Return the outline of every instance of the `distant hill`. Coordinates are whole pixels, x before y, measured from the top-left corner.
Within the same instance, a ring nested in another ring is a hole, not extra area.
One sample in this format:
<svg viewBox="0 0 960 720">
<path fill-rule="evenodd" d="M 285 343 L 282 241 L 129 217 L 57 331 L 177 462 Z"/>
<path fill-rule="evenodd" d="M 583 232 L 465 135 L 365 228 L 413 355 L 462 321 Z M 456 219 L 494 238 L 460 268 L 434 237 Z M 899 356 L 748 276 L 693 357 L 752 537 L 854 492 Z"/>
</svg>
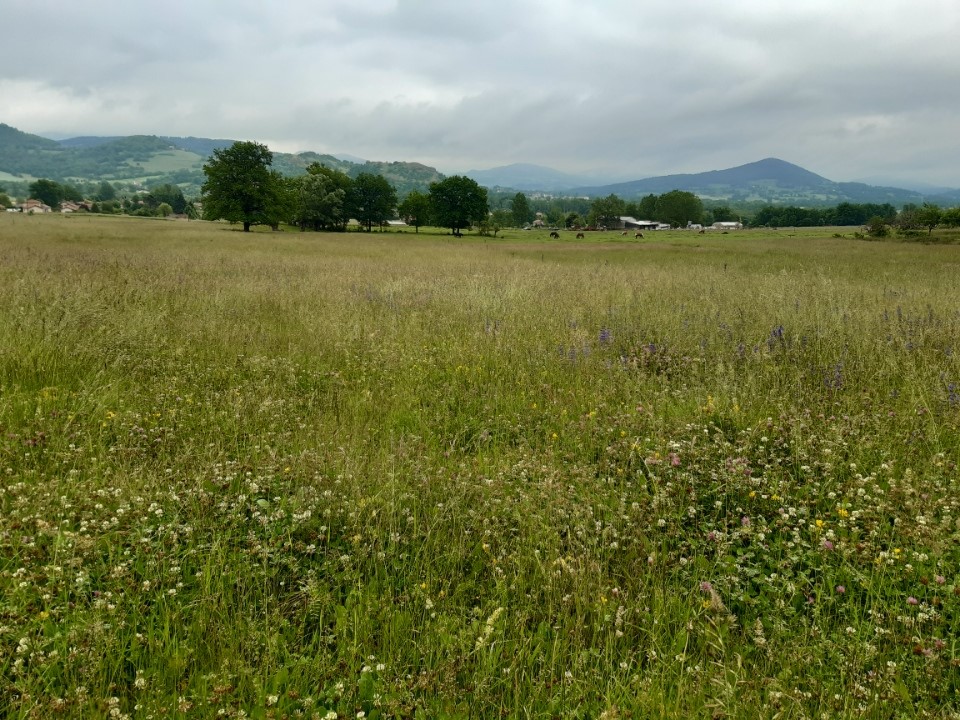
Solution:
<svg viewBox="0 0 960 720">
<path fill-rule="evenodd" d="M 230 146 L 234 140 L 190 137 L 156 136 L 86 136 L 54 140 L 23 132 L 5 124 L 0 124 L 0 175 L 25 184 L 35 178 L 46 178 L 62 182 L 98 183 L 102 180 L 139 183 L 148 186 L 169 183 L 178 184 L 187 196 L 197 196 L 204 179 L 202 168 L 214 150 Z M 274 153 L 274 168 L 288 177 L 303 174 L 310 163 L 319 162 L 354 177 L 364 172 L 384 175 L 403 197 L 412 190 L 426 191 L 431 183 L 445 177 L 434 168 L 411 162 L 357 162 L 312 152 L 294 154 Z"/>
<path fill-rule="evenodd" d="M 483 170 L 470 170 L 463 174 L 484 186 L 492 188 L 499 187 L 514 189 L 522 191 L 553 191 L 568 190 L 589 181 L 582 177 L 569 174 L 544 166 L 520 163 Z"/>
<path fill-rule="evenodd" d="M 595 197 L 613 194 L 631 200 L 650 194 L 661 194 L 676 189 L 692 192 L 705 199 L 720 200 L 732 202 L 762 202 L 804 205 L 835 205 L 842 202 L 887 202 L 897 205 L 923 202 L 923 195 L 906 189 L 873 186 L 860 183 L 842 183 L 834 182 L 794 164 L 774 158 L 767 159 L 732 168 L 693 174 L 668 175 L 608 185 L 573 188 L 570 193 Z"/>
<path fill-rule="evenodd" d="M 960 203 L 960 190 L 931 187 L 929 191 L 846 182 L 835 182 L 793 164 L 772 157 L 737 167 L 694 174 L 677 174 L 609 184 L 590 184 L 588 179 L 534 164 L 516 164 L 485 170 L 471 170 L 465 174 L 488 187 L 592 197 L 615 194 L 627 200 L 677 189 L 693 192 L 707 201 L 720 201 L 743 205 L 770 203 L 810 207 L 835 205 L 842 202 L 906 204 L 928 201 L 950 206 Z M 202 167 L 214 150 L 234 143 L 228 139 L 138 135 L 123 137 L 86 136 L 56 140 L 29 134 L 0 122 L 0 175 L 6 185 L 25 187 L 32 179 L 41 177 L 74 183 L 125 182 L 149 186 L 165 183 L 177 183 L 188 197 L 198 195 L 204 179 Z M 415 162 L 352 161 L 353 156 L 303 152 L 294 154 L 274 153 L 274 168 L 288 177 L 302 174 L 310 163 L 319 162 L 354 177 L 363 172 L 384 175 L 403 197 L 413 190 L 428 191 L 429 184 L 445 177 L 434 168 Z"/>
</svg>

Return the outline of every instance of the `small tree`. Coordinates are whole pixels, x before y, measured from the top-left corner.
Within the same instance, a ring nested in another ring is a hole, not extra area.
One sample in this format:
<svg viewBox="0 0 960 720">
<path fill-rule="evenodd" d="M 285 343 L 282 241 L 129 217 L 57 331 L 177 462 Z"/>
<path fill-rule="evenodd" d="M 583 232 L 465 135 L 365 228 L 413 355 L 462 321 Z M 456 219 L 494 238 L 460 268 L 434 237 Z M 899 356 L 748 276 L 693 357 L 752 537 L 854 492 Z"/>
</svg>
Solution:
<svg viewBox="0 0 960 720">
<path fill-rule="evenodd" d="M 879 216 L 874 216 L 867 221 L 866 230 L 868 236 L 876 238 L 881 238 L 889 236 L 889 229 L 885 220 L 885 219 Z"/>
<path fill-rule="evenodd" d="M 925 202 L 922 207 L 916 211 L 916 220 L 919 225 L 928 229 L 928 235 L 932 234 L 932 230 L 941 223 L 942 212 L 939 206 Z"/>
<path fill-rule="evenodd" d="M 428 195 L 417 191 L 412 191 L 407 196 L 400 204 L 398 208 L 398 214 L 406 223 L 414 225 L 416 233 L 419 233 L 419 227 L 430 223 L 430 199 Z"/>
<path fill-rule="evenodd" d="M 168 203 L 164 202 L 159 204 L 157 208 L 157 212 L 164 218 L 168 217 L 173 214 L 174 211 L 172 206 Z"/>
<path fill-rule="evenodd" d="M 495 238 L 499 231 L 506 227 L 510 226 L 514 219 L 512 212 L 504 209 L 498 209 L 493 211 L 489 218 L 489 226 Z"/>
</svg>

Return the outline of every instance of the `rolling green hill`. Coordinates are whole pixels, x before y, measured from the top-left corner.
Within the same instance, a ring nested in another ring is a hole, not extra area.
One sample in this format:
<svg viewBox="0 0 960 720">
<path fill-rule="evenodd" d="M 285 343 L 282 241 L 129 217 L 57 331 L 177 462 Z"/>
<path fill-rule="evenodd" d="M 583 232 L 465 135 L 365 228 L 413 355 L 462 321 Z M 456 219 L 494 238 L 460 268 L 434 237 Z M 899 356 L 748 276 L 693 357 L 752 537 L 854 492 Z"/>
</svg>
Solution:
<svg viewBox="0 0 960 720">
<path fill-rule="evenodd" d="M 229 146 L 233 140 L 189 137 L 145 136 L 110 137 L 86 136 L 57 141 L 26 133 L 5 124 L 0 124 L 0 178 L 9 186 L 25 188 L 26 184 L 40 177 L 62 182 L 97 183 L 104 181 L 137 184 L 149 187 L 166 183 L 178 184 L 186 196 L 198 196 L 204 179 L 202 167 L 215 149 Z M 403 197 L 413 190 L 427 191 L 430 183 L 444 178 L 436 169 L 418 163 L 398 162 L 371 162 L 355 163 L 312 151 L 296 154 L 274 153 L 274 168 L 288 177 L 303 174 L 310 163 L 319 162 L 354 177 L 363 172 L 384 175 Z"/>
</svg>

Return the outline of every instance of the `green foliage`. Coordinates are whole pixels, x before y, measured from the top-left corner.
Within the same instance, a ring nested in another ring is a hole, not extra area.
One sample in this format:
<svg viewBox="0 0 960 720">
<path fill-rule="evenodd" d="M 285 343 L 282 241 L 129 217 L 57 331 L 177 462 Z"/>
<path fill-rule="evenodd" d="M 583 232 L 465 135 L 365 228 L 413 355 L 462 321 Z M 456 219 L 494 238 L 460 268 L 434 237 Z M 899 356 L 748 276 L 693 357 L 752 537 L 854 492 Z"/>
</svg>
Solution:
<svg viewBox="0 0 960 720">
<path fill-rule="evenodd" d="M 932 234 L 933 229 L 939 225 L 942 219 L 942 210 L 936 205 L 928 203 L 924 203 L 922 207 L 916 211 L 916 220 L 920 226 L 927 228 L 928 234 Z"/>
<path fill-rule="evenodd" d="M 606 197 L 597 199 L 592 202 L 590 207 L 589 220 L 592 226 L 615 226 L 619 219 L 625 212 L 625 202 L 615 194 L 611 194 Z"/>
<path fill-rule="evenodd" d="M 941 223 L 947 227 L 953 228 L 960 227 L 960 207 L 953 207 L 942 211 L 941 219 Z"/>
<path fill-rule="evenodd" d="M 402 219 L 409 224 L 414 225 L 417 233 L 419 233 L 419 228 L 430 223 L 430 198 L 427 194 L 417 191 L 411 191 L 400 204 L 398 208 L 398 214 Z"/>
<path fill-rule="evenodd" d="M 39 200 L 48 205 L 56 210 L 62 201 L 79 201 L 84 198 L 75 187 L 67 184 L 62 184 L 52 180 L 43 178 L 35 181 L 29 185 L 29 193 L 32 198 Z"/>
<path fill-rule="evenodd" d="M 514 227 L 523 227 L 531 222 L 534 217 L 534 213 L 525 194 L 521 192 L 517 192 L 510 201 L 510 208 L 512 216 L 512 223 Z"/>
<path fill-rule="evenodd" d="M 397 197 L 395 189 L 383 176 L 366 173 L 361 173 L 354 179 L 351 187 L 346 194 L 346 205 L 348 213 L 366 227 L 368 232 L 372 230 L 373 224 L 381 225 L 394 215 L 397 203 Z"/>
<path fill-rule="evenodd" d="M 897 215 L 896 209 L 890 204 L 878 204 L 866 203 L 862 204 L 842 203 L 834 208 L 811 208 L 767 206 L 756 212 L 749 223 L 755 227 L 810 227 L 832 225 L 865 225 L 872 217 L 881 217 L 888 223 L 893 222 Z"/>
<path fill-rule="evenodd" d="M 346 199 L 353 183 L 351 179 L 343 173 L 318 163 L 308 166 L 306 175 L 287 179 L 285 183 L 290 193 L 292 210 L 291 215 L 293 222 L 303 230 L 310 228 L 314 230 L 344 230 L 349 219 L 346 207 Z"/>
<path fill-rule="evenodd" d="M 885 218 L 878 216 L 874 216 L 867 221 L 866 230 L 868 236 L 876 238 L 881 238 L 889 236 L 889 228 Z"/>
<path fill-rule="evenodd" d="M 0 224 L 0 598 L 0 716 L 16 718 L 158 717 L 606 718 L 935 718 L 956 716 L 960 604 L 958 328 L 954 247 L 854 242 L 820 230 L 697 236 L 675 231 L 648 243 L 545 243 L 546 232 L 507 231 L 508 242 L 451 242 L 426 233 L 405 238 L 232 232 L 220 225 L 89 217 L 34 219 L 2 215 Z"/>
<path fill-rule="evenodd" d="M 253 224 L 275 224 L 275 205 L 280 192 L 279 179 L 270 172 L 272 153 L 263 145 L 252 142 L 237 142 L 228 148 L 215 150 L 213 156 L 203 169 L 206 179 L 202 189 L 204 214 L 207 219 L 224 219 L 232 223 L 243 223 L 243 231 L 249 231 Z"/>
<path fill-rule="evenodd" d="M 673 190 L 658 197 L 653 218 L 659 222 L 668 223 L 673 227 L 684 227 L 690 223 L 700 223 L 703 215 L 703 207 L 700 198 L 689 192 L 678 190 Z"/>
<path fill-rule="evenodd" d="M 712 216 L 712 222 L 730 222 L 737 221 L 738 217 L 730 207 L 725 205 L 723 206 L 716 206 L 708 209 Z"/>
<path fill-rule="evenodd" d="M 152 188 L 145 199 L 146 204 L 151 207 L 156 207 L 164 203 L 168 204 L 171 208 L 173 213 L 180 214 L 185 212 L 187 202 L 180 188 L 172 184 L 166 183 Z"/>
<path fill-rule="evenodd" d="M 100 185 L 96 194 L 96 198 L 101 201 L 108 201 L 115 200 L 117 196 L 116 189 L 113 184 L 105 180 L 100 183 Z"/>
<path fill-rule="evenodd" d="M 649 194 L 641 198 L 637 206 L 636 217 L 639 219 L 650 220 L 654 220 L 656 215 L 658 196 L 654 194 Z"/>
<path fill-rule="evenodd" d="M 157 207 L 157 212 L 160 216 L 164 217 L 168 217 L 174 213 L 173 207 L 169 204 L 165 202 L 161 202 Z"/>
<path fill-rule="evenodd" d="M 433 222 L 441 226 L 450 228 L 454 233 L 486 219 L 489 211 L 486 189 L 470 178 L 463 176 L 453 176 L 431 184 L 429 194 L 431 205 L 431 217 Z"/>
</svg>

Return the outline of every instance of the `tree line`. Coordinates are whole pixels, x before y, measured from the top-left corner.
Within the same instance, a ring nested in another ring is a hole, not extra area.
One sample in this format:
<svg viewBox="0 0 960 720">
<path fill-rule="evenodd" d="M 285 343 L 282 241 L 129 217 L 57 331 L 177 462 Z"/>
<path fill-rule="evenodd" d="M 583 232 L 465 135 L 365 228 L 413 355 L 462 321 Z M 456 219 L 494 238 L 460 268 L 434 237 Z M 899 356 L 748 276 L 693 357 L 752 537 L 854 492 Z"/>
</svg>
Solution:
<svg viewBox="0 0 960 720">
<path fill-rule="evenodd" d="M 751 226 L 762 227 L 863 226 L 868 234 L 874 237 L 883 237 L 893 231 L 906 236 L 921 234 L 924 230 L 929 235 L 937 226 L 960 227 L 960 207 L 945 209 L 927 202 L 922 205 L 906 204 L 898 211 L 892 204 L 854 203 L 842 203 L 833 208 L 767 207 L 761 209 L 751 220 Z"/>
<path fill-rule="evenodd" d="M 216 150 L 203 169 L 205 179 L 202 189 L 203 216 L 208 219 L 221 219 L 241 224 L 246 232 L 254 225 L 278 227 L 281 222 L 299 226 L 301 230 L 332 231 L 345 230 L 350 219 L 356 219 L 368 232 L 395 217 L 402 217 L 418 231 L 420 226 L 431 224 L 450 228 L 455 235 L 471 225 L 489 226 L 488 192 L 469 177 L 453 176 L 430 184 L 428 194 L 412 191 L 399 203 L 396 190 L 381 174 L 361 173 L 353 179 L 345 173 L 320 163 L 311 163 L 302 176 L 286 177 L 272 168 L 273 154 L 266 146 L 253 142 L 237 142 L 229 147 Z"/>
<path fill-rule="evenodd" d="M 400 201 L 395 187 L 382 175 L 362 172 L 354 177 L 319 162 L 310 164 L 303 175 L 288 177 L 272 168 L 273 154 L 266 146 L 251 142 L 237 142 L 229 147 L 216 149 L 205 167 L 201 198 L 204 218 L 241 223 L 246 231 L 258 223 L 276 227 L 285 222 L 305 230 L 326 231 L 345 230 L 350 220 L 355 218 L 367 232 L 398 216 L 417 229 L 427 224 L 450 228 L 455 235 L 470 227 L 495 236 L 503 227 L 528 227 L 538 218 L 550 227 L 583 228 L 615 227 L 623 216 L 669 224 L 674 227 L 743 219 L 727 205 L 707 206 L 692 192 L 674 190 L 660 195 L 650 194 L 632 202 L 612 194 L 598 199 L 540 197 L 528 198 L 523 192 L 496 194 L 492 212 L 487 190 L 468 177 L 453 176 L 431 183 L 427 193 L 414 190 Z M 765 206 L 745 222 L 752 227 L 862 226 L 870 236 L 881 237 L 893 231 L 903 235 L 930 233 L 936 226 L 960 227 L 960 208 L 942 209 L 933 204 L 907 205 L 898 211 L 891 203 L 843 203 L 831 208 L 805 208 L 793 206 Z M 93 212 L 123 212 L 138 215 L 198 214 L 193 203 L 186 200 L 179 186 L 168 183 L 128 196 L 119 196 L 119 188 L 104 180 L 91 195 Z M 30 196 L 56 208 L 63 200 L 82 201 L 83 195 L 75 186 L 42 178 L 29 185 Z M 0 204 L 12 204 L 0 188 Z"/>
</svg>

